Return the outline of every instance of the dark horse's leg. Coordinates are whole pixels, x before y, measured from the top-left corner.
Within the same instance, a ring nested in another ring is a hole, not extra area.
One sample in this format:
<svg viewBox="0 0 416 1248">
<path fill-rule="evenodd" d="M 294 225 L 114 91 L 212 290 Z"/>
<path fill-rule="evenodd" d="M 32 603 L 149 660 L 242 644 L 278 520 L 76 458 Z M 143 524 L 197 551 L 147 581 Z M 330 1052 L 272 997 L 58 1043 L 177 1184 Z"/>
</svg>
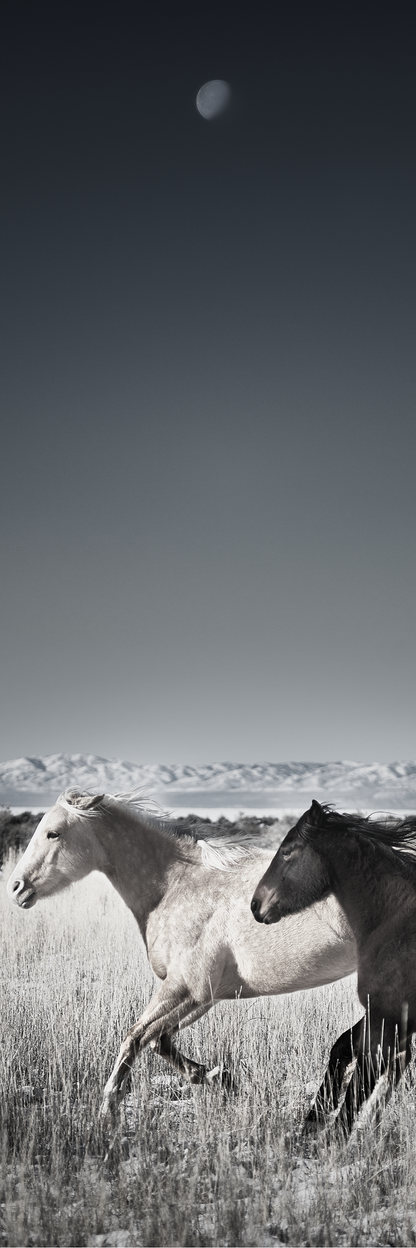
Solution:
<svg viewBox="0 0 416 1248">
<path fill-rule="evenodd" d="M 360 1111 L 366 1106 L 363 1123 L 370 1117 L 379 1121 L 382 1109 L 390 1097 L 411 1059 L 411 1034 L 402 1037 L 399 1044 L 397 1027 L 394 1020 L 377 1019 L 371 1011 L 371 1033 L 368 1029 L 368 1015 L 361 1021 L 361 1035 L 357 1052 L 357 1060 L 355 1070 L 348 1087 L 338 1120 L 339 1126 L 346 1135 L 350 1134 Z"/>
<path fill-rule="evenodd" d="M 336 1122 L 344 1135 L 349 1135 L 360 1111 L 364 1105 L 379 1118 L 382 1105 L 386 1103 L 411 1059 L 411 1033 L 401 1037 L 399 1047 L 397 1028 L 394 1021 L 383 1019 L 382 1014 L 372 1009 L 369 1026 L 368 1011 L 352 1029 L 341 1036 L 333 1047 L 325 1077 L 305 1122 L 306 1129 L 324 1125 L 330 1112 L 337 1109 L 345 1092 L 345 1098 Z"/>
<path fill-rule="evenodd" d="M 332 1047 L 326 1073 L 305 1121 L 306 1130 L 325 1124 L 330 1113 L 337 1109 L 354 1070 L 362 1032 L 363 1018 L 353 1028 L 346 1031 L 340 1036 Z"/>
</svg>

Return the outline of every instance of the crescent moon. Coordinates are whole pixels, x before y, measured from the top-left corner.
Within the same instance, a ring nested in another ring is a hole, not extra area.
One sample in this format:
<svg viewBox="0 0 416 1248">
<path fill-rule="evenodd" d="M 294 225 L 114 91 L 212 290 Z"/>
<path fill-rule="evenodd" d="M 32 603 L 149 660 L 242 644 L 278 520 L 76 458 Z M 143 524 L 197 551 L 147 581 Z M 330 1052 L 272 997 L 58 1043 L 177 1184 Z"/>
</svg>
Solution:
<svg viewBox="0 0 416 1248">
<path fill-rule="evenodd" d="M 228 83 L 223 80 L 210 80 L 202 86 L 198 92 L 196 99 L 196 106 L 201 116 L 208 120 L 214 119 L 224 112 L 229 103 L 231 95 L 231 89 Z"/>
</svg>

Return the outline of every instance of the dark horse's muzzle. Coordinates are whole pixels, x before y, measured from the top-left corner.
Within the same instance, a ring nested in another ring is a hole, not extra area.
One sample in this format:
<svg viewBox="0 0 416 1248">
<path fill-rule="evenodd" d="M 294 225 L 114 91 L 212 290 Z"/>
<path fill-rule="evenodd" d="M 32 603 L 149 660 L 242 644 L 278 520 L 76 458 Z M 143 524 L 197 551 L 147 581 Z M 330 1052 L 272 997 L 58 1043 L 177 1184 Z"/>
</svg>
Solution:
<svg viewBox="0 0 416 1248">
<path fill-rule="evenodd" d="M 267 924 L 276 923 L 282 917 L 280 911 L 279 904 L 275 896 L 274 890 L 270 889 L 261 881 L 256 889 L 251 902 L 251 910 L 257 922 Z"/>
</svg>

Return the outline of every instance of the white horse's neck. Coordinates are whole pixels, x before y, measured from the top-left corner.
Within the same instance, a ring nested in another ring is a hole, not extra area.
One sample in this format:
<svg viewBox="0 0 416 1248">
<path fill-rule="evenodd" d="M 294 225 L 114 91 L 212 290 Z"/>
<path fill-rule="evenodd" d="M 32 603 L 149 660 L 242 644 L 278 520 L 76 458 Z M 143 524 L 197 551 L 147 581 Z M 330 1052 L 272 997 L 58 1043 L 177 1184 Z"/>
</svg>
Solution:
<svg viewBox="0 0 416 1248">
<path fill-rule="evenodd" d="M 192 842 L 171 836 L 168 831 L 123 805 L 114 801 L 100 820 L 99 839 L 105 854 L 105 865 L 101 868 L 133 913 L 144 937 L 149 915 L 161 901 L 165 893 L 170 879 L 175 870 L 183 868 L 186 861 L 194 860 L 198 851 Z"/>
</svg>

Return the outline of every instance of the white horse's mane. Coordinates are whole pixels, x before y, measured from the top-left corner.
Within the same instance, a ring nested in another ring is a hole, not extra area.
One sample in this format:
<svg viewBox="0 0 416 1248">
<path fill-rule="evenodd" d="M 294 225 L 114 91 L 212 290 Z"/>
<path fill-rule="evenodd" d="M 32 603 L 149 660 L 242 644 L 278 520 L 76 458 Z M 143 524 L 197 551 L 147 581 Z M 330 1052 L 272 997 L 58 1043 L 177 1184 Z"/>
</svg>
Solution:
<svg viewBox="0 0 416 1248">
<path fill-rule="evenodd" d="M 93 795 L 85 791 L 66 790 L 58 800 L 58 804 L 70 813 L 85 818 L 96 818 L 107 806 L 107 802 L 116 802 L 130 809 L 132 814 L 146 817 L 146 822 L 150 825 L 162 826 L 164 832 L 178 840 L 185 840 L 200 847 L 203 866 L 227 872 L 243 860 L 255 856 L 258 851 L 258 847 L 242 842 L 251 839 L 243 834 L 237 844 L 233 836 L 201 838 L 191 832 L 182 830 L 169 812 L 165 812 L 154 799 L 137 790 L 102 795 L 101 800 L 91 807 L 84 807 L 76 802 L 71 802 L 70 798 L 73 794 L 82 799 L 91 799 Z"/>
</svg>

